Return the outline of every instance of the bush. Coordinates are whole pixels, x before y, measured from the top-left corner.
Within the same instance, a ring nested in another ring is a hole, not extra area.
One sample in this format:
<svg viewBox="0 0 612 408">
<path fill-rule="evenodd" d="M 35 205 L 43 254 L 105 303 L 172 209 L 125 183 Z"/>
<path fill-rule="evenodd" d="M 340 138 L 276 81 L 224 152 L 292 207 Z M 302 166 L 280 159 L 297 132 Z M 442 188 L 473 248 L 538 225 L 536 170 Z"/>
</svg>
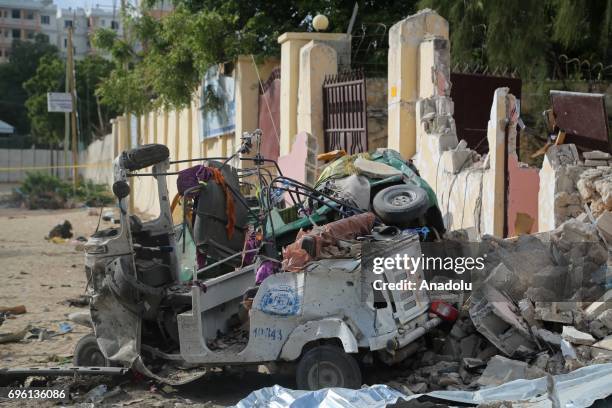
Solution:
<svg viewBox="0 0 612 408">
<path fill-rule="evenodd" d="M 18 200 L 30 209 L 53 209 L 64 208 L 69 206 L 71 200 L 82 202 L 89 206 L 104 206 L 110 204 L 115 200 L 105 184 L 96 184 L 89 180 L 80 182 L 75 192 L 72 184 L 64 181 L 53 175 L 47 173 L 35 172 L 28 172 L 26 178 L 17 192 Z"/>
</svg>

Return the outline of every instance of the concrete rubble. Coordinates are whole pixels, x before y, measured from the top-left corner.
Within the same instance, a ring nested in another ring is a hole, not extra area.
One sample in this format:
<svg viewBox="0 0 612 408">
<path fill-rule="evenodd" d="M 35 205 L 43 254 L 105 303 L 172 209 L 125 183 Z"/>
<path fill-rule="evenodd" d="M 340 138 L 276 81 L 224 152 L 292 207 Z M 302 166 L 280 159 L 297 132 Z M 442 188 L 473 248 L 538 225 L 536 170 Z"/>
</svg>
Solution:
<svg viewBox="0 0 612 408">
<path fill-rule="evenodd" d="M 413 357 L 409 376 L 393 380 L 414 392 L 434 392 L 440 390 L 477 390 L 500 385 L 516 379 L 533 379 L 565 374 L 585 366 L 612 362 L 612 302 L 611 275 L 608 271 L 609 248 L 602 230 L 608 226 L 608 213 L 603 213 L 604 221 L 594 223 L 587 217 L 568 220 L 553 231 L 505 239 L 484 236 L 479 248 L 487 254 L 484 271 L 478 272 L 472 271 L 473 290 L 461 307 L 459 317 L 451 327 L 435 329 L 425 340 L 419 357 Z M 453 234 L 453 239 L 468 241 L 462 234 Z"/>
</svg>

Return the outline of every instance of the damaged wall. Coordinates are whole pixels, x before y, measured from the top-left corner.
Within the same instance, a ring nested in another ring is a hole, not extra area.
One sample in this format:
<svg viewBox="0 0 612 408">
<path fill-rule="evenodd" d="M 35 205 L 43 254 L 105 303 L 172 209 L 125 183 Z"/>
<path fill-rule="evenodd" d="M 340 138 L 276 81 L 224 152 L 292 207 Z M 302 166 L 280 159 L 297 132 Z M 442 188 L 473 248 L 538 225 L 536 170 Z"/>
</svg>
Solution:
<svg viewBox="0 0 612 408">
<path fill-rule="evenodd" d="M 418 100 L 416 104 L 416 132 L 415 136 L 416 154 L 414 158 L 423 178 L 427 181 L 437 194 L 440 207 L 447 229 L 475 228 L 477 234 L 489 233 L 501 237 L 503 233 L 504 205 L 505 127 L 511 117 L 511 107 L 515 107 L 514 97 L 508 93 L 508 88 L 499 88 L 494 94 L 487 134 L 490 150 L 488 157 L 484 160 L 463 141 L 458 143 L 453 115 L 454 106 L 450 96 L 450 53 L 448 39 L 442 36 L 426 36 L 420 43 L 418 49 Z M 390 114 L 390 130 L 392 118 Z"/>
<path fill-rule="evenodd" d="M 541 221 L 539 225 L 539 231 L 546 231 L 554 229 L 570 218 L 574 218 L 585 212 L 585 205 L 588 206 L 594 217 L 597 218 L 608 211 L 612 211 L 612 161 L 612 157 L 609 153 L 597 151 L 584 152 L 582 161 L 574 144 L 565 144 L 557 146 L 551 146 L 546 153 L 540 175 L 541 185 L 539 191 L 539 217 Z"/>
<path fill-rule="evenodd" d="M 368 137 L 368 150 L 373 151 L 380 147 L 387 147 L 388 141 L 387 97 L 387 78 L 368 78 L 366 80 L 367 115 Z"/>
</svg>

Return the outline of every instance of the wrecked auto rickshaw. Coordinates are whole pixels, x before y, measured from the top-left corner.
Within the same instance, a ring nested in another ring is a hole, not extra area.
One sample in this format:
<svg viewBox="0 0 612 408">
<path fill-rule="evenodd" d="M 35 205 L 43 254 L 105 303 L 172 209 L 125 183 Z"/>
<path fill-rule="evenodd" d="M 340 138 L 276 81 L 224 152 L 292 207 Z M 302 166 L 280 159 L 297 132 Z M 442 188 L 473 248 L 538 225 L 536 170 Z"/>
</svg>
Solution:
<svg viewBox="0 0 612 408">
<path fill-rule="evenodd" d="M 94 333 L 83 338 L 75 351 L 75 365 L 117 365 L 132 368 L 160 381 L 176 385 L 196 379 L 209 367 L 271 365 L 295 370 L 298 389 L 333 387 L 361 387 L 360 363 L 372 362 L 374 353 L 387 364 L 399 362 L 410 353 L 410 344 L 444 320 L 444 307 L 431 311 L 427 292 L 388 289 L 374 294 L 367 265 L 371 256 L 420 255 L 419 233 L 385 234 L 386 226 L 376 233 L 360 231 L 340 238 L 335 256 L 321 257 L 302 229 L 363 217 L 380 224 L 377 217 L 338 198 L 284 177 L 275 162 L 259 156 L 192 160 L 201 163 L 192 173 L 210 172 L 205 180 L 183 190 L 183 221 L 175 226 L 166 180 L 171 164 L 168 149 L 162 145 L 145 145 L 122 153 L 115 159 L 113 192 L 118 199 L 120 226 L 95 232 L 85 245 L 88 286 L 92 296 L 91 311 Z M 129 177 L 154 177 L 160 209 L 158 218 L 144 222 L 129 211 Z M 281 264 L 283 246 L 295 241 L 297 234 L 307 258 L 299 268 L 292 268 Z M 423 280 L 422 271 L 410 275 L 403 270 L 386 270 L 384 281 Z M 238 153 L 248 153 L 258 135 L 246 135 Z M 431 206 L 420 203 L 412 218 L 423 218 Z M 231 160 L 250 161 L 254 166 L 239 169 L 229 166 Z M 390 188 L 403 183 L 401 174 L 396 174 L 387 180 Z M 258 275 L 265 262 L 275 272 L 262 279 Z M 196 248 L 198 261 L 184 257 L 190 245 Z M 398 209 L 414 196 L 409 194 L 397 201 Z M 246 186 L 257 191 L 253 196 L 243 195 Z M 152 166 L 150 173 L 138 172 Z M 234 233 L 229 234 L 230 217 Z M 252 236 L 256 245 L 248 245 Z M 288 207 L 290 198 L 296 204 Z M 398 167 L 409 165 L 400 161 Z"/>
</svg>

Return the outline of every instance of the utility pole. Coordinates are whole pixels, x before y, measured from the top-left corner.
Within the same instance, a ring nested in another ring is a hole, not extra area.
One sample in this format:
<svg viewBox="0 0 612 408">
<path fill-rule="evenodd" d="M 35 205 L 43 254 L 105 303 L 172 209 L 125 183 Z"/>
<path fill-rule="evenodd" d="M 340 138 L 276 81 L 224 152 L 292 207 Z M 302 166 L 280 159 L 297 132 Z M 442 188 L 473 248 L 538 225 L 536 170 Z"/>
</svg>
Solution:
<svg viewBox="0 0 612 408">
<path fill-rule="evenodd" d="M 72 37 L 73 33 L 73 27 L 68 27 L 68 33 L 67 44 L 68 48 L 67 57 L 67 66 L 69 81 L 69 85 L 72 103 L 71 121 L 72 135 L 72 147 L 73 169 L 73 188 L 75 191 L 78 184 L 78 142 L 77 125 L 76 114 L 77 104 L 75 80 L 74 65 L 74 53 Z"/>
</svg>

